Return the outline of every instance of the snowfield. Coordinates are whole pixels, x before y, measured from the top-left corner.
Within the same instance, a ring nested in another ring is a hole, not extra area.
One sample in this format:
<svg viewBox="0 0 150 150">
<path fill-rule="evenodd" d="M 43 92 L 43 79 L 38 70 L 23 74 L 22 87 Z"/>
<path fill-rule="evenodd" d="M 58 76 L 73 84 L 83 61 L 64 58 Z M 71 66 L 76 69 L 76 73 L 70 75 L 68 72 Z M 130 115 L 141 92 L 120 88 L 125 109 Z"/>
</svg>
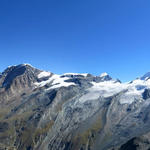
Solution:
<svg viewBox="0 0 150 150">
<path fill-rule="evenodd" d="M 111 79 L 107 81 L 104 80 L 104 77 L 109 76 L 107 73 L 103 73 L 98 77 L 102 78 L 100 82 L 91 81 L 92 86 L 89 88 L 87 90 L 86 94 L 82 96 L 79 100 L 80 102 L 84 103 L 85 101 L 92 100 L 96 99 L 100 97 L 109 97 L 119 93 L 119 92 L 124 91 L 126 92 L 120 97 L 120 104 L 130 104 L 134 102 L 137 99 L 141 100 L 142 98 L 142 94 L 146 88 L 147 89 L 150 88 L 150 79 L 148 79 L 147 74 L 142 77 L 132 81 L 133 82 L 121 83 L 116 80 L 112 79 Z M 59 75 L 55 74 L 50 77 L 51 74 L 52 73 L 43 71 L 38 76 L 38 78 L 49 77 L 47 80 L 35 83 L 36 86 L 40 86 L 41 87 L 46 85 L 47 84 L 51 84 L 51 86 L 46 90 L 55 89 L 53 88 L 67 87 L 73 85 L 77 85 L 73 82 L 66 82 L 66 80 L 68 80 L 72 78 L 72 76 L 82 76 L 86 78 L 87 77 L 87 73 L 82 74 L 78 73 L 66 73 L 62 75 Z"/>
<path fill-rule="evenodd" d="M 52 74 L 49 72 L 43 71 L 39 74 L 38 75 L 39 80 L 41 78 L 50 76 Z"/>
</svg>

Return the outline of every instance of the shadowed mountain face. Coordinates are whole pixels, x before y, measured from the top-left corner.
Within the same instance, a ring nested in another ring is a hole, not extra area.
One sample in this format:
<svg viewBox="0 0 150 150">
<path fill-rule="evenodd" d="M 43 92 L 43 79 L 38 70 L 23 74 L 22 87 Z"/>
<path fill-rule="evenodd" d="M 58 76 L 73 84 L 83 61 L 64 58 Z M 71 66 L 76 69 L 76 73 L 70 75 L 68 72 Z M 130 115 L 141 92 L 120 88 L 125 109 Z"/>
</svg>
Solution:
<svg viewBox="0 0 150 150">
<path fill-rule="evenodd" d="M 20 96 L 20 94 L 27 91 L 31 91 L 31 90 L 33 87 L 33 83 L 37 81 L 37 74 L 41 71 L 39 70 L 34 68 L 29 65 L 25 64 L 21 64 L 23 65 L 13 66 L 8 68 L 1 74 L 0 81 L 0 103 L 5 103 L 10 102 L 12 101 L 12 97 L 15 97 L 13 98 Z"/>
<path fill-rule="evenodd" d="M 5 70 L 3 74 L 2 73 L 2 77 L 3 75 L 5 76 L 4 80 L 2 84 L 2 87 L 4 87 L 8 89 L 8 87 L 9 89 L 14 80 L 20 77 L 21 75 L 25 78 L 25 74 L 27 78 L 25 79 L 23 80 L 30 80 L 27 82 L 32 82 L 32 80 L 34 81 L 36 77 L 37 76 L 35 76 L 38 71 L 39 70 L 35 69 L 28 65 L 19 65 L 17 66 L 13 66 Z"/>
<path fill-rule="evenodd" d="M 0 74 L 0 150 L 82 150 L 146 150 L 150 149 L 150 87 L 149 73 L 129 83 L 122 83 L 118 80 L 113 79 L 106 73 L 104 73 L 99 76 L 94 76 L 90 74 L 67 73 L 62 75 L 59 75 L 37 69 L 27 64 L 16 65 L 8 68 Z"/>
</svg>

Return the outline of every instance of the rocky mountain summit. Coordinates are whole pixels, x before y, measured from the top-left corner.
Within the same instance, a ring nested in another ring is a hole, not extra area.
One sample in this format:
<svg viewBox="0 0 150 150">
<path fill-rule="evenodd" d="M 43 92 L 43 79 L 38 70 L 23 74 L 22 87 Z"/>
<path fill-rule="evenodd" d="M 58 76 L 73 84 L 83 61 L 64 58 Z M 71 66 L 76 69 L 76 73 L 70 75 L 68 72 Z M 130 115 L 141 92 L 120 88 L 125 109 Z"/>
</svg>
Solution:
<svg viewBox="0 0 150 150">
<path fill-rule="evenodd" d="M 103 73 L 99 76 L 95 76 L 90 74 L 72 73 L 66 73 L 62 75 L 58 75 L 51 72 L 44 71 L 35 68 L 28 64 L 20 64 L 22 65 L 10 66 L 0 74 L 0 150 L 150 150 L 150 73 L 145 74 L 144 76 L 127 83 L 121 83 L 121 81 L 117 79 L 112 79 L 107 73 Z"/>
</svg>

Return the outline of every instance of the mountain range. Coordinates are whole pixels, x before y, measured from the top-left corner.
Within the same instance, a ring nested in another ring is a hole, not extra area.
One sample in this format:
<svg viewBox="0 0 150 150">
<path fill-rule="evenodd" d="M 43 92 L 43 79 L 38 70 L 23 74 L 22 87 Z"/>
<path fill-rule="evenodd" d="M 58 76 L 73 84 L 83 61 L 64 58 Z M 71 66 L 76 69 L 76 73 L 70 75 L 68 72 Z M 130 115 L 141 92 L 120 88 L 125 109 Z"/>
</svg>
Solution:
<svg viewBox="0 0 150 150">
<path fill-rule="evenodd" d="M 119 79 L 114 79 L 106 73 L 96 76 L 86 73 L 67 73 L 60 75 L 38 69 L 28 64 L 21 64 L 19 65 L 11 66 L 4 70 L 0 75 L 0 150 L 150 150 L 150 73 L 148 72 L 143 76 L 127 83 L 122 83 Z"/>
</svg>

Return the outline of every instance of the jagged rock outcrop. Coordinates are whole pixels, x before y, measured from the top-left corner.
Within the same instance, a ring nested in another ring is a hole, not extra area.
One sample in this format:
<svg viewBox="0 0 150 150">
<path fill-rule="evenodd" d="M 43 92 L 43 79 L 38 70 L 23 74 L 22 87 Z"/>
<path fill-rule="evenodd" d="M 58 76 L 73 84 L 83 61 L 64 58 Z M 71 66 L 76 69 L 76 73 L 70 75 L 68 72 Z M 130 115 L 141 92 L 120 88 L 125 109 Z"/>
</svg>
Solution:
<svg viewBox="0 0 150 150">
<path fill-rule="evenodd" d="M 23 64 L 16 66 L 12 66 L 6 69 L 2 74 L 0 80 L 0 103 L 6 103 L 11 101 L 12 97 L 20 96 L 20 94 L 31 91 L 33 87 L 33 83 L 37 81 L 37 77 L 36 75 L 41 71 L 39 70 L 34 68 L 27 64 Z"/>
</svg>

